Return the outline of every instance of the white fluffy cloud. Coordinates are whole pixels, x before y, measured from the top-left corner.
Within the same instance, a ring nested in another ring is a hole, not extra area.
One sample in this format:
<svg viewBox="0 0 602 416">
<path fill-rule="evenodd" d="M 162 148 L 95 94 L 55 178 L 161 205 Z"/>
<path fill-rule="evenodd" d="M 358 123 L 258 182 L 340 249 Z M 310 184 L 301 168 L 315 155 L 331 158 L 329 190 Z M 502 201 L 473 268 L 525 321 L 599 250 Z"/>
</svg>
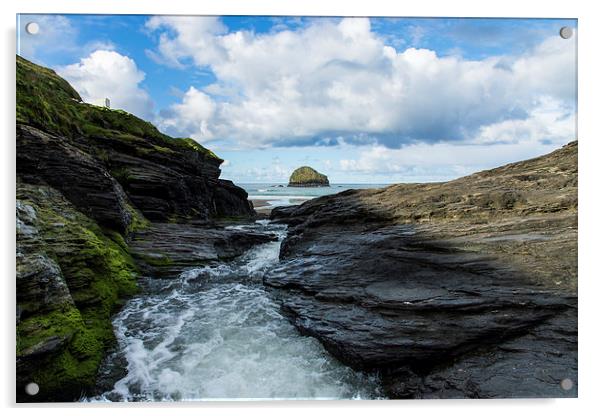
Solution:
<svg viewBox="0 0 602 416">
<path fill-rule="evenodd" d="M 470 174 L 474 172 L 499 166 L 512 162 L 532 158 L 558 149 L 558 144 L 543 144 L 539 142 L 527 142 L 525 143 L 498 143 L 486 146 L 475 144 L 433 143 L 421 143 L 411 144 L 398 149 L 391 149 L 380 145 L 358 149 L 359 158 L 355 159 L 344 159 L 339 161 L 339 166 L 334 168 L 331 172 L 332 176 L 360 178 L 364 181 L 376 183 L 445 181 Z"/>
<path fill-rule="evenodd" d="M 139 85 L 145 78 L 145 73 L 138 69 L 136 63 L 130 58 L 111 50 L 96 50 L 86 57 L 81 59 L 80 62 L 57 68 L 58 73 L 74 86 L 86 102 L 97 104 L 103 104 L 105 98 L 109 98 L 111 102 L 111 107 L 125 110 L 143 118 L 149 119 L 153 117 L 153 104 L 149 94 Z"/>
<path fill-rule="evenodd" d="M 159 34 L 159 44 L 153 57 L 173 66 L 193 65 L 213 72 L 218 81 L 202 90 L 188 89 L 181 102 L 166 111 L 161 124 L 175 133 L 194 137 L 200 140 L 227 138 L 240 146 L 285 145 L 324 143 L 341 138 L 350 143 L 374 143 L 391 148 L 417 142 L 459 141 L 483 143 L 513 140 L 514 134 L 520 135 L 521 140 L 550 139 L 542 134 L 564 143 L 573 137 L 564 120 L 574 117 L 575 92 L 575 43 L 556 36 L 545 41 L 525 55 L 494 57 L 474 62 L 457 56 L 442 57 L 430 50 L 409 48 L 399 52 L 371 30 L 369 19 L 351 18 L 339 20 L 319 19 L 302 28 L 259 34 L 249 31 L 228 32 L 218 19 L 213 17 L 152 17 L 147 23 L 148 29 Z M 558 119 L 560 111 L 563 115 L 560 127 L 545 124 Z"/>
<path fill-rule="evenodd" d="M 207 94 L 191 86 L 188 91 L 183 95 L 181 103 L 174 104 L 169 109 L 162 112 L 159 121 L 159 127 L 166 131 L 188 131 L 195 132 L 195 137 L 200 141 L 205 142 L 214 138 L 214 133 L 209 129 L 209 124 L 214 118 L 217 105 Z"/>
<path fill-rule="evenodd" d="M 511 118 L 487 125 L 481 127 L 471 142 L 478 144 L 502 144 L 535 143 L 539 142 L 559 145 L 576 138 L 576 119 L 573 106 L 545 96 L 536 103 L 525 118 L 515 119 Z"/>
<path fill-rule="evenodd" d="M 476 135 L 468 141 L 440 143 L 414 143 L 398 149 L 391 149 L 381 145 L 369 147 L 359 150 L 357 158 L 340 160 L 338 168 L 343 173 L 362 176 L 378 175 L 385 179 L 398 181 L 438 181 L 447 180 L 481 170 L 505 164 L 514 161 L 528 159 L 554 150 L 570 140 L 575 139 L 576 121 L 574 112 L 557 99 L 542 99 L 525 118 L 505 120 L 481 127 Z"/>
</svg>

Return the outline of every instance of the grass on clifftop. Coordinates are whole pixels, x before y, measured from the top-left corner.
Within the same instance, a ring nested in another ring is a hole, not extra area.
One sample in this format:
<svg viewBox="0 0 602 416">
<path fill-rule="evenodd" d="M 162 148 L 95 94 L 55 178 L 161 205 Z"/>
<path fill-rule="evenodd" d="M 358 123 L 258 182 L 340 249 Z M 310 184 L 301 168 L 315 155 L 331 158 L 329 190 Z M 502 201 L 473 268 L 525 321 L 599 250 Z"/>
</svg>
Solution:
<svg viewBox="0 0 602 416">
<path fill-rule="evenodd" d="M 52 70 L 35 64 L 17 55 L 16 60 L 16 119 L 18 123 L 28 124 L 57 135 L 72 138 L 80 136 L 97 137 L 108 137 L 126 140 L 133 137 L 154 141 L 174 150 L 193 150 L 207 157 L 221 160 L 216 154 L 189 138 L 176 139 L 162 133 L 153 125 L 123 110 L 107 108 L 84 103 L 79 95 L 71 85 Z"/>
<path fill-rule="evenodd" d="M 314 169 L 308 166 L 303 166 L 296 169 L 292 174 L 289 181 L 290 184 L 319 183 L 317 184 L 329 184 L 327 176 L 318 172 Z"/>
</svg>

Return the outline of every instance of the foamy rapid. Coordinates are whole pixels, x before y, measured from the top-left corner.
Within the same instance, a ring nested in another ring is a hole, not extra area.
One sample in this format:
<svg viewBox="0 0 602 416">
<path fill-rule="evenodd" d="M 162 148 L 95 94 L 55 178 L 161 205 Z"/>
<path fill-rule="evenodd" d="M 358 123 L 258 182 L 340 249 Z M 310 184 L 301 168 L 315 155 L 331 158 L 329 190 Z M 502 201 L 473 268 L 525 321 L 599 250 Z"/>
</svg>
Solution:
<svg viewBox="0 0 602 416">
<path fill-rule="evenodd" d="M 378 382 L 375 377 L 358 373 L 343 365 L 327 353 L 317 340 L 301 335 L 280 312 L 279 306 L 261 282 L 264 272 L 278 262 L 280 241 L 285 235 L 284 227 L 259 221 L 253 228 L 279 235 L 279 241 L 258 246 L 233 263 L 202 267 L 186 271 L 174 280 L 147 279 L 143 282 L 144 292 L 128 302 L 113 322 L 119 348 L 106 362 L 101 373 L 110 374 L 126 363 L 127 375 L 115 382 L 112 388 L 91 400 L 131 401 L 168 400 L 270 399 L 293 399 L 374 398 L 379 396 Z"/>
</svg>

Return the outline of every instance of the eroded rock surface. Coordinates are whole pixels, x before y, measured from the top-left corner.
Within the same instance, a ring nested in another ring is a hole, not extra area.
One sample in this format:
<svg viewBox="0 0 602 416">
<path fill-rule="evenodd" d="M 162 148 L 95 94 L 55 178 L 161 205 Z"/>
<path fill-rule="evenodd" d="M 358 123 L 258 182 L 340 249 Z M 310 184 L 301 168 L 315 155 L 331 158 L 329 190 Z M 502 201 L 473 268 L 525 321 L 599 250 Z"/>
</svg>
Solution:
<svg viewBox="0 0 602 416">
<path fill-rule="evenodd" d="M 30 183 L 46 183 L 60 190 L 77 207 L 102 225 L 124 231 L 130 225 L 132 206 L 151 221 L 167 222 L 207 221 L 217 217 L 232 216 L 250 218 L 254 217 L 254 211 L 247 198 L 246 192 L 229 181 L 219 180 L 222 159 L 190 138 L 173 138 L 159 132 L 153 125 L 122 110 L 113 110 L 84 103 L 70 85 L 53 71 L 17 57 L 17 174 Z"/>
<path fill-rule="evenodd" d="M 219 179 L 221 158 L 189 138 L 172 138 L 161 133 L 153 125 L 122 110 L 113 110 L 84 103 L 76 91 L 53 71 L 17 57 L 17 93 L 16 97 L 17 141 L 16 163 L 17 179 L 16 223 L 17 231 L 16 273 L 17 291 L 16 330 L 16 392 L 18 401 L 70 401 L 79 399 L 93 388 L 100 362 L 115 342 L 111 317 L 128 297 L 138 292 L 137 279 L 141 273 L 176 273 L 186 266 L 236 256 L 254 244 L 267 241 L 258 236 L 221 227 L 211 230 L 215 220 L 254 218 L 255 213 L 245 191 L 229 181 Z M 41 387 L 36 396 L 28 396 L 23 388 L 32 381 Z M 132 240 L 136 250 L 129 248 Z"/>
<path fill-rule="evenodd" d="M 280 290 L 284 309 L 301 331 L 319 339 L 331 353 L 355 368 L 380 372 L 389 397 L 574 397 L 577 393 L 577 211 L 577 142 L 548 155 L 440 184 L 396 185 L 380 190 L 350 191 L 313 200 L 299 206 L 273 210 L 272 218 L 290 224 L 289 235 L 281 247 L 281 265 L 265 278 L 265 283 Z M 573 386 L 568 391 L 560 387 L 563 379 L 571 379 Z"/>
<path fill-rule="evenodd" d="M 18 401 L 66 401 L 79 398 L 82 393 L 93 386 L 97 370 L 106 349 L 114 339 L 110 318 L 119 304 L 119 300 L 136 292 L 137 269 L 128 253 L 124 240 L 117 232 L 107 232 L 82 213 L 57 190 L 47 185 L 34 185 L 18 182 L 16 208 L 17 246 L 16 255 L 17 309 L 16 314 L 17 334 L 16 379 Z M 32 381 L 41 387 L 37 396 L 27 396 L 22 388 Z"/>
<path fill-rule="evenodd" d="M 158 277 L 170 277 L 175 278 L 185 269 L 197 265 L 223 260 L 229 260 L 242 254 L 255 245 L 276 240 L 275 236 L 262 233 L 223 227 L 195 225 L 191 224 L 154 224 L 148 228 L 133 234 L 129 245 L 131 249 L 132 254 L 140 266 L 143 273 L 149 276 Z"/>
</svg>

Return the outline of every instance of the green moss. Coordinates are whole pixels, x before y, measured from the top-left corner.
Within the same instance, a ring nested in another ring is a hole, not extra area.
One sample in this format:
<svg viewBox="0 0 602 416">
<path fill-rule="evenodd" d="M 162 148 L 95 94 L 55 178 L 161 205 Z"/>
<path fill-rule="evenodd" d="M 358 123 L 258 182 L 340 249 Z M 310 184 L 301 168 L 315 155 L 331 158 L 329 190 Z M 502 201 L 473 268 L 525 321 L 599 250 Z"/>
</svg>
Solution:
<svg viewBox="0 0 602 416">
<path fill-rule="evenodd" d="M 144 156 L 160 153 L 159 154 L 175 155 L 177 152 L 167 147 L 155 145 L 151 145 L 151 147 L 138 147 L 136 150 L 139 155 Z"/>
<path fill-rule="evenodd" d="M 58 338 L 68 346 L 58 348 L 55 354 L 43 355 L 33 368 L 29 376 L 29 381 L 35 382 L 41 387 L 41 391 L 37 399 L 49 398 L 52 400 L 69 399 L 71 395 L 76 394 L 83 389 L 93 388 L 98 367 L 103 357 L 105 348 L 105 342 L 99 334 L 98 329 L 89 329 L 85 319 L 73 305 L 62 309 L 53 311 L 47 314 L 32 317 L 20 322 L 17 328 L 17 357 L 30 352 L 43 346 L 50 340 Z M 108 333 L 103 329 L 102 335 L 106 338 Z"/>
<path fill-rule="evenodd" d="M 210 150 L 204 147 L 197 142 L 191 138 L 174 138 L 173 140 L 177 146 L 184 148 L 190 148 L 197 151 L 197 152 L 205 154 L 213 158 L 221 160 L 217 155 Z"/>
<path fill-rule="evenodd" d="M 130 214 L 131 220 L 127 230 L 126 229 L 127 234 L 143 230 L 150 226 L 150 221 L 145 218 L 139 211 L 130 205 L 126 203 L 126 208 Z M 127 244 L 125 247 L 127 248 Z"/>
<path fill-rule="evenodd" d="M 110 170 L 111 175 L 123 186 L 127 186 L 127 184 L 131 181 L 132 177 L 132 175 L 130 169 L 125 167 L 121 167 L 119 168 L 115 168 Z"/>
<path fill-rule="evenodd" d="M 123 236 L 115 231 L 102 229 L 93 221 L 78 211 L 56 191 L 46 187 L 38 187 L 18 183 L 16 197 L 34 208 L 41 241 L 40 248 L 59 265 L 74 303 L 64 305 L 53 311 L 28 317 L 19 323 L 17 329 L 17 355 L 29 352 L 57 336 L 67 342 L 67 347 L 59 349 L 56 357 L 40 363 L 34 371 L 36 382 L 49 383 L 60 388 L 89 386 L 94 383 L 96 372 L 106 349 L 115 341 L 110 318 L 123 299 L 137 292 L 136 280 L 138 273 Z"/>
<path fill-rule="evenodd" d="M 83 327 L 83 322 L 79 311 L 72 305 L 64 305 L 59 309 L 49 312 L 45 314 L 33 316 L 21 321 L 18 326 L 17 333 L 17 356 L 37 346 L 52 337 L 61 337 L 70 338 Z"/>
<path fill-rule="evenodd" d="M 318 172 L 312 168 L 307 166 L 303 166 L 295 170 L 291 175 L 289 181 L 289 185 L 318 184 L 328 185 L 329 183 L 328 179 L 325 175 Z"/>
<path fill-rule="evenodd" d="M 110 161 L 109 153 L 108 153 L 106 149 L 99 148 L 95 148 L 93 151 L 96 157 L 100 160 L 106 164 Z"/>
<path fill-rule="evenodd" d="M 54 357 L 45 359 L 36 370 L 34 370 L 31 379 L 40 386 L 40 393 L 31 399 L 46 401 L 66 401 L 71 400 L 86 390 L 94 387 L 94 381 L 96 376 L 98 364 L 97 357 L 82 359 L 75 354 L 69 349 L 63 351 Z"/>
<path fill-rule="evenodd" d="M 88 329 L 85 329 L 76 334 L 70 348 L 71 351 L 78 359 L 93 358 L 97 357 L 99 351 L 102 351 L 103 347 L 96 332 Z"/>
<path fill-rule="evenodd" d="M 142 255 L 141 258 L 144 262 L 151 266 L 156 267 L 167 267 L 173 264 L 172 259 L 165 253 L 159 253 L 161 254 L 151 256 L 149 255 Z"/>
<path fill-rule="evenodd" d="M 125 111 L 83 103 L 78 93 L 63 79 L 51 70 L 37 65 L 17 55 L 16 62 L 16 114 L 17 122 L 35 126 L 49 132 L 69 138 L 74 138 L 82 135 L 93 138 L 109 138 L 132 142 L 140 141 L 152 143 L 148 151 L 173 152 L 180 150 L 193 150 L 204 156 L 221 160 L 212 152 L 190 139 L 175 139 L 162 133 L 153 125 Z"/>
</svg>

